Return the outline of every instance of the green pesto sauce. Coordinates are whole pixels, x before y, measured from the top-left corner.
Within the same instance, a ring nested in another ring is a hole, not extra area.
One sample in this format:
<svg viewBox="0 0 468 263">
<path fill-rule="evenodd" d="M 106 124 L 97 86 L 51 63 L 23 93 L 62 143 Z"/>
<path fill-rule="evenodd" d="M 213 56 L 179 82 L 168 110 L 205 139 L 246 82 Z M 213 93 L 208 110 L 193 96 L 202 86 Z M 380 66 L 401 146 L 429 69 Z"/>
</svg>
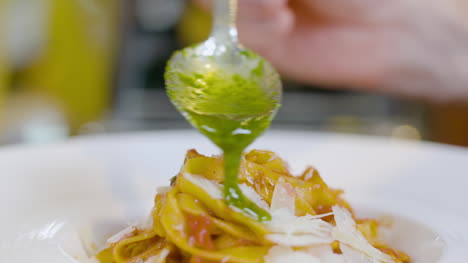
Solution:
<svg viewBox="0 0 468 263">
<path fill-rule="evenodd" d="M 211 65 L 207 68 L 203 62 L 200 69 L 190 73 L 174 70 L 177 66 L 168 65 L 166 72 L 166 82 L 168 95 L 178 109 L 191 124 L 223 150 L 224 154 L 225 164 L 224 195 L 227 203 L 239 209 L 259 221 L 266 221 L 271 219 L 269 213 L 256 205 L 243 195 L 238 185 L 238 175 L 242 152 L 261 134 L 268 128 L 279 104 L 280 93 L 273 88 L 269 89 L 264 88 L 267 84 L 263 78 L 264 60 L 257 59 L 259 63 L 255 63 L 242 74 L 235 74 L 231 71 L 221 70 Z M 256 58 L 254 53 L 245 52 L 244 55 L 249 58 Z M 270 80 L 275 80 L 276 75 Z"/>
</svg>

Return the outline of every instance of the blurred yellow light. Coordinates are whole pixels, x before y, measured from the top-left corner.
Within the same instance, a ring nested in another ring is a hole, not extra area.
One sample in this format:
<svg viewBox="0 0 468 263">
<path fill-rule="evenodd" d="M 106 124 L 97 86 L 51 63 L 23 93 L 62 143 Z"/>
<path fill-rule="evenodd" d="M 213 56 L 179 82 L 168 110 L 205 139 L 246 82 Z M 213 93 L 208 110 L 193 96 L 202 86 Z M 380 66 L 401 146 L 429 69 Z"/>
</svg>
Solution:
<svg viewBox="0 0 468 263">
<path fill-rule="evenodd" d="M 193 3 L 193 1 L 188 1 L 187 5 L 177 27 L 177 35 L 180 42 L 185 46 L 204 41 L 208 36 L 210 32 L 211 28 L 211 17 L 210 13 Z"/>
<path fill-rule="evenodd" d="M 0 1 L 0 127 L 2 126 L 1 124 L 3 121 L 4 107 L 8 88 L 9 84 L 9 67 L 7 61 L 5 46 L 5 41 L 1 40 L 5 38 L 6 33 L 5 32 L 5 7 L 6 1 Z"/>
<path fill-rule="evenodd" d="M 414 140 L 421 140 L 422 138 L 420 131 L 415 127 L 410 125 L 402 125 L 395 127 L 392 131 L 391 136 L 395 138 L 409 139 Z"/>
<path fill-rule="evenodd" d="M 326 125 L 326 129 L 335 132 L 356 133 L 361 133 L 363 129 L 364 125 L 363 120 L 358 117 L 359 116 L 345 115 L 340 115 L 332 117 L 327 121 Z"/>
<path fill-rule="evenodd" d="M 84 1 L 50 0 L 48 7 L 48 34 L 47 45 L 43 47 L 40 54 L 36 60 L 24 70 L 22 84 L 28 91 L 43 94 L 53 99 L 63 110 L 74 133 L 84 124 L 98 120 L 104 116 L 109 107 L 111 96 L 112 78 L 118 32 L 117 28 L 119 8 L 118 1 L 109 0 L 95 1 Z M 88 8 L 80 2 L 91 4 L 95 2 L 97 8 Z"/>
</svg>

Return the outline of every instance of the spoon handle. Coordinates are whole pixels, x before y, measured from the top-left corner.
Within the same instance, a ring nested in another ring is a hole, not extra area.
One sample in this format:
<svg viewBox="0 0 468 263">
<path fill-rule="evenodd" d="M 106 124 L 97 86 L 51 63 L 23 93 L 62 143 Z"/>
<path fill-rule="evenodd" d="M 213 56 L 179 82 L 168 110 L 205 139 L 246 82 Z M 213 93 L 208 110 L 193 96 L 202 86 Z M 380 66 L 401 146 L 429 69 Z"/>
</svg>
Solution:
<svg viewBox="0 0 468 263">
<path fill-rule="evenodd" d="M 237 31 L 235 21 L 236 21 L 237 5 L 237 0 L 214 0 L 213 11 L 213 25 L 211 35 L 216 38 L 221 38 L 224 40 L 230 40 L 237 43 Z"/>
</svg>

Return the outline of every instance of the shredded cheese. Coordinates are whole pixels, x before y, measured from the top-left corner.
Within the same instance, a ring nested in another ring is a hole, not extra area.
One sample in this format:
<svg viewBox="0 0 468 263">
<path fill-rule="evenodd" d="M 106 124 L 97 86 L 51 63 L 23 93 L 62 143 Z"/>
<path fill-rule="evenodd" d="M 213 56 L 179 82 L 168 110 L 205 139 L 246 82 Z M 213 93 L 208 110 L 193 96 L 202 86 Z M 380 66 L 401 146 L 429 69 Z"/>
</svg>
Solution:
<svg viewBox="0 0 468 263">
<path fill-rule="evenodd" d="M 393 259 L 388 255 L 383 253 L 371 245 L 369 243 L 361 232 L 357 229 L 356 224 L 350 213 L 347 209 L 338 206 L 334 206 L 333 210 L 336 226 L 332 232 L 333 238 L 343 244 L 347 245 L 352 248 L 368 256 L 373 260 L 377 260 L 377 262 L 394 263 Z"/>
<path fill-rule="evenodd" d="M 116 243 L 123 239 L 124 238 L 131 236 L 136 229 L 136 227 L 132 225 L 122 230 L 116 234 L 107 239 L 107 243 L 111 244 Z"/>
<path fill-rule="evenodd" d="M 202 189 L 214 199 L 223 199 L 223 193 L 222 195 L 221 185 L 211 180 L 205 178 L 201 176 L 188 173 L 184 173 L 183 176 L 192 183 L 196 185 Z"/>
<path fill-rule="evenodd" d="M 292 185 L 288 183 L 282 178 L 280 178 L 277 182 L 273 192 L 272 199 L 270 207 L 271 211 L 277 210 L 278 209 L 287 208 L 293 214 L 295 214 L 295 206 L 296 192 Z"/>
<path fill-rule="evenodd" d="M 250 200 L 263 209 L 267 210 L 267 212 L 270 208 L 267 203 L 254 189 L 249 186 L 244 184 L 240 184 L 239 186 L 243 194 Z"/>
<path fill-rule="evenodd" d="M 272 211 L 272 220 L 266 224 L 272 233 L 266 236 L 267 239 L 275 243 L 280 245 L 296 247 L 299 246 L 308 246 L 316 244 L 325 244 L 333 242 L 331 232 L 334 226 L 320 219 L 320 216 L 306 216 L 298 217 L 292 214 L 290 210 L 286 208 L 283 208 Z"/>
<path fill-rule="evenodd" d="M 268 253 L 264 258 L 265 263 L 282 263 L 286 262 L 303 263 L 321 263 L 320 259 L 305 252 L 299 251 L 294 251 L 292 248 L 279 246 L 275 246 L 270 249 Z"/>
<path fill-rule="evenodd" d="M 358 262 L 353 262 L 355 261 L 350 262 L 346 261 L 346 258 L 341 254 L 335 254 L 332 249 L 332 247 L 328 244 L 324 245 L 321 245 L 309 247 L 306 249 L 307 253 L 308 253 L 317 257 L 320 258 L 320 261 L 326 263 L 360 263 Z"/>
</svg>

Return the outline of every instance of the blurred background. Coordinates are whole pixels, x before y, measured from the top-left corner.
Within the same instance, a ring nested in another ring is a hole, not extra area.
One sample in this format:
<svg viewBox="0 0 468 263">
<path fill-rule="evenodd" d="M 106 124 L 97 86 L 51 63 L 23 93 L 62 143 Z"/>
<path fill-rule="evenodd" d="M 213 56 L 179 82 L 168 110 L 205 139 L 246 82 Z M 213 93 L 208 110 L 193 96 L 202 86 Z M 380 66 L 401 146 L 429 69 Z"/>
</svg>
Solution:
<svg viewBox="0 0 468 263">
<path fill-rule="evenodd" d="M 210 29 L 210 15 L 188 1 L 180 0 L 0 0 L 0 144 L 27 143 L 43 143 L 62 140 L 76 135 L 164 129 L 181 129 L 190 127 L 172 106 L 165 94 L 163 75 L 165 64 L 173 51 L 206 38 Z M 285 88 L 283 106 L 274 123 L 272 128 L 339 132 L 404 138 L 412 140 L 426 140 L 468 146 L 468 106 L 449 104 L 430 104 L 373 94 L 344 91 L 323 90 L 318 87 L 292 82 L 284 79 Z"/>
</svg>

